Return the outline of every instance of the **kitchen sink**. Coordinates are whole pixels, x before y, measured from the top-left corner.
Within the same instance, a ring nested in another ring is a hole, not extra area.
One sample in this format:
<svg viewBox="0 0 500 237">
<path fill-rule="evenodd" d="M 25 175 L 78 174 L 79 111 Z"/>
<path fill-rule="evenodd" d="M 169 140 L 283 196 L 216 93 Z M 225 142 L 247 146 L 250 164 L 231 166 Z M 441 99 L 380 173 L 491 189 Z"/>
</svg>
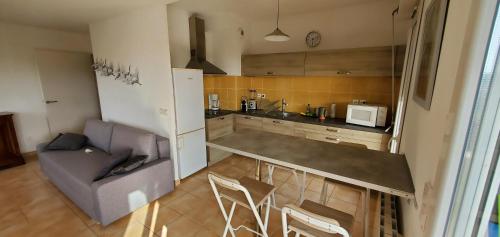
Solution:
<svg viewBox="0 0 500 237">
<path fill-rule="evenodd" d="M 268 113 L 265 115 L 271 116 L 269 117 L 282 118 L 286 118 L 292 116 L 293 116 L 293 114 L 286 112 L 284 113 L 280 111 L 272 111 Z"/>
</svg>

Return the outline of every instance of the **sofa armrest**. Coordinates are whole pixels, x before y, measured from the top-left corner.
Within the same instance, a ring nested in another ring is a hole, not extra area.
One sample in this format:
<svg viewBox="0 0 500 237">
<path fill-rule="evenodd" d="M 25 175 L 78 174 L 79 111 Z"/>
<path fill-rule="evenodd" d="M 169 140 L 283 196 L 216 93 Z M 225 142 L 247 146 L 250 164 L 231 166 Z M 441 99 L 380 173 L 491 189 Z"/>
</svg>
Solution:
<svg viewBox="0 0 500 237">
<path fill-rule="evenodd" d="M 94 200 L 94 206 L 98 221 L 105 226 L 122 217 L 170 192 L 174 190 L 174 179 L 172 163 L 170 159 L 159 159 L 145 165 L 137 170 L 128 174 L 110 177 L 97 181 L 92 184 L 92 189 Z"/>
<path fill-rule="evenodd" d="M 170 143 L 169 139 L 161 136 L 156 136 L 158 151 L 158 157 L 161 158 L 170 158 Z"/>
</svg>

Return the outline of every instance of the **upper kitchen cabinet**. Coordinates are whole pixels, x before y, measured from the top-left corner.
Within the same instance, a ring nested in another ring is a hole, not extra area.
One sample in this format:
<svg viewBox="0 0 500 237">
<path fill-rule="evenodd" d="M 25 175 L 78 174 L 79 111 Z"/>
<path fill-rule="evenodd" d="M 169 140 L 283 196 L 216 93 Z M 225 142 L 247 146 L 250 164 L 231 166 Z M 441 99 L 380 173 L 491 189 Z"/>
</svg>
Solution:
<svg viewBox="0 0 500 237">
<path fill-rule="evenodd" d="M 308 52 L 305 61 L 305 76 L 335 76 L 339 75 L 348 76 L 379 76 L 383 77 L 387 76 L 391 76 L 392 70 L 392 50 L 390 46 L 384 47 L 357 48 L 349 49 L 339 49 L 333 50 Z M 402 66 L 405 48 L 399 45 L 396 49 L 396 59 L 395 76 L 401 76 Z"/>
<path fill-rule="evenodd" d="M 304 61 L 307 55 L 303 52 L 301 53 L 282 53 L 266 54 L 244 55 L 242 57 L 242 75 L 247 76 L 304 76 Z"/>
<path fill-rule="evenodd" d="M 390 76 L 392 68 L 391 65 L 392 61 L 391 56 L 391 47 L 377 47 L 375 48 L 366 48 L 340 49 L 324 51 L 310 52 L 307 55 L 305 63 L 306 72 L 305 74 L 309 76 L 333 76 L 338 75 L 361 76 Z"/>
</svg>

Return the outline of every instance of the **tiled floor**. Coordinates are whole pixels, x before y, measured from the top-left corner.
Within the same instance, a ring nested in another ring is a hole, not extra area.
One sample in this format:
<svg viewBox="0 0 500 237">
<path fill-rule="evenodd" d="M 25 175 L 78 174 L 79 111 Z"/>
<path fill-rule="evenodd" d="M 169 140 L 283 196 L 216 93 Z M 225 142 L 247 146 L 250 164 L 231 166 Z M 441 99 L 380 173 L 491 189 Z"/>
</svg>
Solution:
<svg viewBox="0 0 500 237">
<path fill-rule="evenodd" d="M 36 157 L 29 158 L 26 165 L 6 170 L 0 171 L 0 237 L 7 236 L 70 236 L 74 237 L 97 236 L 160 236 L 163 224 L 167 227 L 167 237 L 220 236 L 225 224 L 207 180 L 207 170 L 213 170 L 228 176 L 237 178 L 245 176 L 254 177 L 255 171 L 255 161 L 241 156 L 232 156 L 207 169 L 203 170 L 182 182 L 173 192 L 157 200 L 108 226 L 104 227 L 96 223 L 87 216 L 48 181 L 41 172 Z M 329 192 L 328 206 L 356 215 L 356 220 L 353 237 L 363 236 L 363 224 L 362 220 L 363 212 L 359 192 L 348 187 L 336 185 Z M 278 188 L 276 198 L 278 206 L 296 201 L 298 197 L 298 189 L 292 176 L 289 172 L 277 170 L 273 176 L 275 184 Z M 322 184 L 322 178 L 309 176 L 307 180 L 307 187 L 306 198 L 318 202 Z M 253 219 L 250 212 L 242 208 L 237 208 L 233 222 L 233 227 L 242 224 L 253 226 Z M 281 225 L 279 212 L 273 209 L 271 213 L 269 231 L 270 236 L 281 236 Z M 237 236 L 252 236 L 250 232 L 243 230 L 236 232 Z M 373 216 L 375 205 L 371 204 L 371 216 Z"/>
</svg>

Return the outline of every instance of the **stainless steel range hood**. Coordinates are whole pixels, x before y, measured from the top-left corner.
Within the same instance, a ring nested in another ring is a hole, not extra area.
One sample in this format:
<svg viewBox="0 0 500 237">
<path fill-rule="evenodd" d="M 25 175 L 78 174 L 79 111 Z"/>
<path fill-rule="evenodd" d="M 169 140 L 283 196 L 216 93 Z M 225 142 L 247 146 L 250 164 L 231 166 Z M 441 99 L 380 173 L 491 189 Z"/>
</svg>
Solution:
<svg viewBox="0 0 500 237">
<path fill-rule="evenodd" d="M 190 43 L 190 53 L 191 57 L 186 67 L 186 68 L 197 69 L 202 69 L 204 74 L 228 74 L 216 66 L 206 60 L 205 32 L 204 20 L 197 17 L 193 15 L 189 19 Z"/>
</svg>

